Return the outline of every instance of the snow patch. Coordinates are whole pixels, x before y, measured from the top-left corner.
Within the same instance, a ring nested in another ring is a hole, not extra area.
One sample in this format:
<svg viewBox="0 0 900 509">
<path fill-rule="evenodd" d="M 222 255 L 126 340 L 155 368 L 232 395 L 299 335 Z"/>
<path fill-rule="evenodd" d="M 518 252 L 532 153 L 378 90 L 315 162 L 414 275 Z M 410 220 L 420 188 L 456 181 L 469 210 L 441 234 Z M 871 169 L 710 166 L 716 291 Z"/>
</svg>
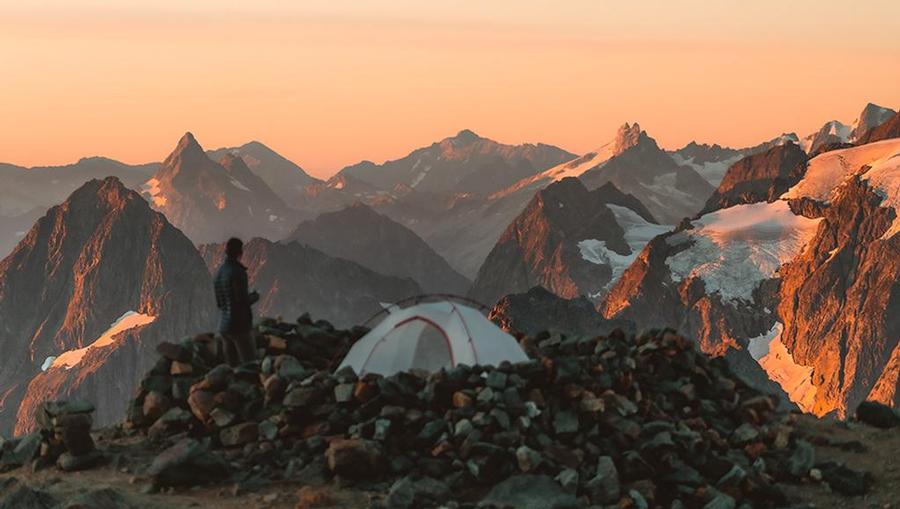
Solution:
<svg viewBox="0 0 900 509">
<path fill-rule="evenodd" d="M 55 356 L 48 356 L 45 360 L 41 366 L 41 371 L 47 371 L 53 364 L 57 357 Z"/>
<path fill-rule="evenodd" d="M 432 167 L 431 165 L 426 165 L 423 169 L 414 179 L 411 183 L 410 187 L 414 188 L 421 183 L 421 181 L 425 178 Z M 418 166 L 419 160 L 414 167 Z"/>
<path fill-rule="evenodd" d="M 880 238 L 885 241 L 900 232 L 900 150 L 889 158 L 880 161 L 872 165 L 869 171 L 865 173 L 862 177 L 883 199 L 879 206 L 893 208 L 895 212 L 895 217 L 890 228 Z"/>
<path fill-rule="evenodd" d="M 64 352 L 54 359 L 48 368 L 63 368 L 68 370 L 77 365 L 88 351 L 95 348 L 101 348 L 113 344 L 115 336 L 125 331 L 151 323 L 155 320 L 154 316 L 138 313 L 134 311 L 128 311 L 121 316 L 111 324 L 110 328 L 88 346 L 78 349 Z"/>
<path fill-rule="evenodd" d="M 237 180 L 232 178 L 230 181 L 233 186 L 241 190 L 249 192 L 251 190 Z"/>
<path fill-rule="evenodd" d="M 279 216 L 271 214 L 269 216 L 269 220 L 270 222 L 274 222 L 278 220 L 279 218 Z"/>
<path fill-rule="evenodd" d="M 613 213 L 617 222 L 624 231 L 624 237 L 630 249 L 630 254 L 622 255 L 608 248 L 605 241 L 594 239 L 584 239 L 577 244 L 583 259 L 590 263 L 609 266 L 612 270 L 612 276 L 610 282 L 596 294 L 591 294 L 592 298 L 600 297 L 619 279 L 624 272 L 634 261 L 649 241 L 658 235 L 668 232 L 670 227 L 647 222 L 639 215 L 629 208 L 616 205 L 606 204 Z"/>
<path fill-rule="evenodd" d="M 713 162 L 699 163 L 694 162 L 695 157 L 686 158 L 680 154 L 669 154 L 678 165 L 691 167 L 714 187 L 718 187 L 730 167 L 735 163 L 744 157 L 739 154 L 732 157 Z"/>
<path fill-rule="evenodd" d="M 724 300 L 752 302 L 752 293 L 763 280 L 774 277 L 781 265 L 791 260 L 800 253 L 815 233 L 821 218 L 809 219 L 792 213 L 786 201 L 739 205 L 705 215 L 693 222 L 695 229 L 681 232 L 695 242 L 693 246 L 667 259 L 666 263 L 675 281 L 681 281 L 693 277 L 701 277 L 709 294 L 719 293 Z"/>
<path fill-rule="evenodd" d="M 813 368 L 800 365 L 795 362 L 780 339 L 783 331 L 783 324 L 777 321 L 770 331 L 762 335 L 749 339 L 748 351 L 751 355 L 767 373 L 770 379 L 779 384 L 789 397 L 793 401 L 804 411 L 812 411 L 815 401 L 817 389 L 812 383 L 812 376 Z"/>
<path fill-rule="evenodd" d="M 825 203 L 829 203 L 836 188 L 846 180 L 858 174 L 866 165 L 876 168 L 900 154 L 900 139 L 892 139 L 850 148 L 832 151 L 821 154 L 810 161 L 804 178 L 782 195 L 780 199 L 792 199 L 807 198 Z M 894 183 L 895 195 L 897 185 Z"/>
</svg>

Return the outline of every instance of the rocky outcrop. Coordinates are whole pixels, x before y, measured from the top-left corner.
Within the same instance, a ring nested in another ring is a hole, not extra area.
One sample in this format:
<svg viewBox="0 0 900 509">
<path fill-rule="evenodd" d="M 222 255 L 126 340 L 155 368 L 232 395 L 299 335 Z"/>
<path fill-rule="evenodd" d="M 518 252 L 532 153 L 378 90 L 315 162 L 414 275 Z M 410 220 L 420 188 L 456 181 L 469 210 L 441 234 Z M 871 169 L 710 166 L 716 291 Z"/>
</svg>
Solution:
<svg viewBox="0 0 900 509">
<path fill-rule="evenodd" d="M 0 425 L 6 433 L 15 425 L 17 433 L 34 429 L 34 411 L 43 400 L 66 396 L 86 397 L 100 406 L 96 422 L 106 425 L 123 416 L 122 398 L 128 394 L 153 357 L 145 353 L 162 337 L 178 336 L 211 324 L 213 306 L 209 278 L 202 261 L 188 239 L 157 213 L 135 192 L 126 189 L 116 178 L 90 181 L 40 219 L 13 252 L 0 265 L 0 342 L 4 348 L 4 360 L 0 368 L 0 385 L 4 390 L 1 402 Z M 124 333 L 104 337 L 112 322 L 130 311 L 153 319 Z"/>
<path fill-rule="evenodd" d="M 861 139 L 860 144 L 870 143 L 900 137 L 900 112 L 893 114 L 888 120 L 878 126 L 873 128 L 865 133 Z"/>
<path fill-rule="evenodd" d="M 249 238 L 255 236 L 277 239 L 283 238 L 294 223 L 295 215 L 261 178 L 252 173 L 242 158 L 227 152 L 218 163 L 208 157 L 191 133 L 186 133 L 155 175 L 144 184 L 143 191 L 151 205 L 196 243 L 221 242 L 232 236 Z"/>
<path fill-rule="evenodd" d="M 786 325 L 780 339 L 798 363 L 813 368 L 813 381 L 818 390 L 814 412 L 820 415 L 835 411 L 842 414 L 866 399 L 872 399 L 896 406 L 900 404 L 896 389 L 898 381 L 894 359 L 900 355 L 900 234 L 882 238 L 896 218 L 896 211 L 882 206 L 883 197 L 869 188 L 861 177 L 854 177 L 841 187 L 825 211 L 821 226 L 805 251 L 781 270 L 782 282 L 778 312 Z"/>
<path fill-rule="evenodd" d="M 542 144 L 504 145 L 480 136 L 468 130 L 463 130 L 455 136 L 416 150 L 405 157 L 379 165 L 367 161 L 342 169 L 340 175 L 347 175 L 363 180 L 382 190 L 390 190 L 399 185 L 405 185 L 422 191 L 443 192 L 466 192 L 486 194 L 499 190 L 523 178 L 575 157 L 574 155 L 556 147 Z"/>
<path fill-rule="evenodd" d="M 260 300 L 253 310 L 259 315 L 292 317 L 307 312 L 343 326 L 362 323 L 381 310 L 383 305 L 423 293 L 414 280 L 382 275 L 351 261 L 330 256 L 318 250 L 295 242 L 277 243 L 257 238 L 245 243 L 242 262 L 247 266 L 250 286 L 261 294 Z M 224 244 L 201 246 L 201 252 L 209 270 L 216 271 L 224 257 Z"/>
<path fill-rule="evenodd" d="M 897 116 L 897 112 L 889 108 L 886 108 L 872 103 L 868 103 L 858 117 L 854 124 L 850 139 L 859 144 L 863 144 L 887 138 L 869 139 L 867 134 L 873 129 L 880 127 L 892 118 Z"/>
<path fill-rule="evenodd" d="M 770 204 L 770 193 L 750 195 L 764 201 L 735 205 L 687 221 L 677 231 L 653 239 L 599 306 L 605 317 L 635 320 L 639 327 L 669 325 L 681 328 L 698 339 L 704 351 L 714 355 L 727 355 L 752 369 L 751 356 L 806 410 L 819 414 L 834 412 L 842 415 L 866 398 L 897 404 L 897 368 L 900 306 L 898 227 L 896 220 L 896 167 L 900 144 L 888 141 L 826 153 L 810 161 L 803 179 Z"/>
<path fill-rule="evenodd" d="M 228 154 L 240 157 L 250 170 L 254 174 L 261 178 L 273 192 L 279 196 L 281 200 L 293 207 L 298 207 L 303 199 L 306 187 L 320 183 L 321 181 L 307 174 L 302 168 L 256 140 L 237 147 L 228 147 L 206 152 L 213 161 L 219 161 Z"/>
<path fill-rule="evenodd" d="M 537 285 L 524 293 L 507 295 L 501 298 L 490 311 L 489 318 L 508 332 L 535 336 L 544 331 L 559 331 L 567 334 L 580 335 L 608 334 L 617 328 L 628 334 L 635 334 L 635 327 L 633 322 L 622 320 L 607 320 L 597 311 L 591 301 L 583 297 L 568 299 L 562 298 Z"/>
<path fill-rule="evenodd" d="M 806 169 L 807 155 L 798 145 L 791 143 L 776 146 L 764 152 L 746 157 L 737 162 L 729 168 L 720 185 L 706 203 L 700 215 L 739 204 L 748 204 L 763 201 L 774 201 L 802 178 Z"/>
<path fill-rule="evenodd" d="M 286 240 L 311 246 L 331 256 L 350 260 L 382 274 L 414 279 L 428 293 L 465 294 L 471 283 L 454 269 L 416 234 L 404 226 L 376 212 L 367 205 L 358 203 L 340 211 L 322 214 L 314 220 L 302 222 Z"/>
<path fill-rule="evenodd" d="M 581 296 L 599 297 L 639 248 L 625 229 L 633 226 L 628 222 L 638 222 L 641 228 L 653 227 L 655 222 L 649 212 L 634 197 L 623 193 L 610 184 L 591 192 L 576 178 L 566 178 L 538 192 L 520 216 L 511 223 L 484 262 L 469 294 L 472 299 L 491 304 L 504 295 L 525 292 L 534 286 L 542 286 L 558 296 L 571 299 Z"/>
</svg>

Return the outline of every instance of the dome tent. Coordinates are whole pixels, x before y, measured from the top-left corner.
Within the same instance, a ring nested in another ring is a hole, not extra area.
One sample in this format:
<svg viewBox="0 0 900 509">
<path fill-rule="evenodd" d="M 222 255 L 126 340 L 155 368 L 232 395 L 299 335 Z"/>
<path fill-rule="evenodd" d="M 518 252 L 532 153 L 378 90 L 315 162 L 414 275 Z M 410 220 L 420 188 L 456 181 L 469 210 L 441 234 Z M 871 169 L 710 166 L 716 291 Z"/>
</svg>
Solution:
<svg viewBox="0 0 900 509">
<path fill-rule="evenodd" d="M 405 308 L 394 305 L 386 309 L 387 314 L 381 322 L 354 344 L 338 368 L 352 367 L 357 374 L 375 373 L 387 376 L 401 371 L 420 370 L 432 372 L 462 364 L 473 365 L 496 365 L 504 361 L 517 362 L 527 361 L 528 358 L 515 339 L 488 320 L 485 315 L 470 306 L 449 300 L 434 302 L 420 302 Z"/>
</svg>

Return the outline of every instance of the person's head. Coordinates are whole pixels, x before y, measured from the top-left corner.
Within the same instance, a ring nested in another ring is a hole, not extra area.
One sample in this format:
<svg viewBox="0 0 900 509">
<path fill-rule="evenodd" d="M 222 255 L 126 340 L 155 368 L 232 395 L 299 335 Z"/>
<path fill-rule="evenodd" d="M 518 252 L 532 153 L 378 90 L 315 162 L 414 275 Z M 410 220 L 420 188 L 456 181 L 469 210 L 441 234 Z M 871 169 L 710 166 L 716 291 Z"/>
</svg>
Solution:
<svg viewBox="0 0 900 509">
<path fill-rule="evenodd" d="M 227 241 L 225 250 L 226 256 L 230 259 L 239 260 L 243 253 L 243 243 L 240 239 L 236 238 L 231 238 Z"/>
</svg>

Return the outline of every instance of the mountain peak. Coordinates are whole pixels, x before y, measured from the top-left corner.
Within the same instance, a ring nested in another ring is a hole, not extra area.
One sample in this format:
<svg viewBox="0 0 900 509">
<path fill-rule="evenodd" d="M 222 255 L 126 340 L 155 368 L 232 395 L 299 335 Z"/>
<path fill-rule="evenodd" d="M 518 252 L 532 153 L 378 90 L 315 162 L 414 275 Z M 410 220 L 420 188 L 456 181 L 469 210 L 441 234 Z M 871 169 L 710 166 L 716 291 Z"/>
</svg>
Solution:
<svg viewBox="0 0 900 509">
<path fill-rule="evenodd" d="M 176 147 L 176 151 L 182 151 L 186 149 L 195 147 L 201 150 L 199 144 L 192 133 L 188 131 L 181 137 Z"/>
<path fill-rule="evenodd" d="M 640 140 L 642 132 L 640 125 L 636 122 L 630 125 L 627 122 L 619 127 L 614 142 L 614 154 L 620 154 L 626 150 L 637 145 Z"/>
<path fill-rule="evenodd" d="M 453 138 L 453 140 L 463 143 L 472 143 L 481 139 L 481 137 L 471 130 L 467 129 L 463 129 L 456 134 Z"/>
</svg>

